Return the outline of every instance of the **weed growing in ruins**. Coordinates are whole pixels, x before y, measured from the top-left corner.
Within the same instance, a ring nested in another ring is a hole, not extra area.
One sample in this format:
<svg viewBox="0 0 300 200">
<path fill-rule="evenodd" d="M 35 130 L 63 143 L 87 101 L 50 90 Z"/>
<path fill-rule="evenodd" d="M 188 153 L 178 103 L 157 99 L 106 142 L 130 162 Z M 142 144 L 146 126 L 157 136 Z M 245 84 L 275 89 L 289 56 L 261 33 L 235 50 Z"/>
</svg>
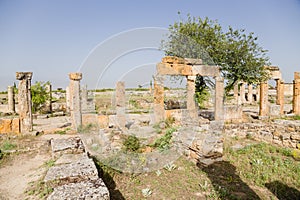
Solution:
<svg viewBox="0 0 300 200">
<path fill-rule="evenodd" d="M 44 199 L 50 194 L 53 192 L 53 187 L 50 186 L 45 183 L 44 181 L 40 180 L 39 181 L 30 183 L 30 187 L 25 193 L 30 196 L 35 196 L 39 198 L 40 199 Z M 32 199 L 30 198 L 32 197 L 28 198 L 26 199 Z"/>
<path fill-rule="evenodd" d="M 138 138 L 134 135 L 131 135 L 129 136 L 124 140 L 123 145 L 125 147 L 125 151 L 134 152 L 138 151 L 140 148 L 140 142 Z"/>
<path fill-rule="evenodd" d="M 47 161 L 44 163 L 44 167 L 45 166 L 48 168 L 53 167 L 55 164 L 55 160 L 51 159 Z"/>
<path fill-rule="evenodd" d="M 283 183 L 296 186 L 298 189 L 300 186 L 300 179 L 295 179 L 295 177 L 299 177 L 300 169 L 300 163 L 293 160 L 292 155 L 292 151 L 287 148 L 282 148 L 263 143 L 258 143 L 260 144 L 250 145 L 244 148 L 236 151 L 229 149 L 228 156 L 231 163 L 238 163 L 237 167 L 240 172 L 239 174 L 243 177 L 253 182 L 259 186 L 263 186 L 267 183 L 278 180 L 281 180 Z"/>
<path fill-rule="evenodd" d="M 8 140 L 5 140 L 1 146 L 0 149 L 4 150 L 2 151 L 7 151 L 15 149 L 17 146 L 16 144 L 12 143 Z"/>
<path fill-rule="evenodd" d="M 80 133 L 87 133 L 96 129 L 98 127 L 94 124 L 90 123 L 86 125 L 82 125 L 78 127 L 77 131 Z"/>
<path fill-rule="evenodd" d="M 167 129 L 165 134 L 161 137 L 156 140 L 155 141 L 152 145 L 149 146 L 156 148 L 157 148 L 161 151 L 163 151 L 169 149 L 171 145 L 171 141 L 173 132 L 177 131 L 177 129 L 175 128 L 170 128 L 168 129 Z"/>
</svg>

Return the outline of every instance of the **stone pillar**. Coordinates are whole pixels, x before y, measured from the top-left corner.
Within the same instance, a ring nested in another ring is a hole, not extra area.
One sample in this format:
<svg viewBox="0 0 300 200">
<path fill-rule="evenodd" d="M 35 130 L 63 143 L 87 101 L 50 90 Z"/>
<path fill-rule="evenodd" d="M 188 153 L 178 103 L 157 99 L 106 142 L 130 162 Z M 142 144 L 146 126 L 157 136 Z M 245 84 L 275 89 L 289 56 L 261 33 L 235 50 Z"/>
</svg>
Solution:
<svg viewBox="0 0 300 200">
<path fill-rule="evenodd" d="M 87 85 L 86 85 L 82 87 L 81 92 L 81 102 L 82 112 L 84 113 L 88 111 L 88 94 Z"/>
<path fill-rule="evenodd" d="M 293 113 L 296 115 L 300 115 L 300 72 L 296 72 L 294 73 L 293 90 Z"/>
<path fill-rule="evenodd" d="M 224 79 L 221 77 L 216 77 L 215 80 L 215 120 L 224 120 Z"/>
<path fill-rule="evenodd" d="M 234 92 L 234 98 L 236 103 L 240 102 L 239 101 L 239 89 L 238 84 L 237 82 L 234 86 L 234 90 L 233 88 Z"/>
<path fill-rule="evenodd" d="M 164 102 L 164 90 L 163 77 L 157 75 L 154 79 L 154 103 L 153 107 L 154 113 L 154 123 L 157 123 L 165 119 Z"/>
<path fill-rule="evenodd" d="M 242 104 L 246 103 L 245 94 L 245 83 L 240 83 L 240 94 L 241 102 Z"/>
<path fill-rule="evenodd" d="M 197 109 L 195 99 L 195 83 L 196 77 L 194 76 L 187 76 L 187 108 L 189 115 L 192 118 L 190 119 L 194 119 L 198 116 Z"/>
<path fill-rule="evenodd" d="M 256 102 L 259 102 L 260 100 L 260 84 L 257 84 L 256 89 Z"/>
<path fill-rule="evenodd" d="M 67 87 L 66 88 L 66 112 L 69 113 L 70 113 L 70 90 L 69 86 Z"/>
<path fill-rule="evenodd" d="M 253 85 L 252 84 L 248 84 L 248 96 L 247 94 L 248 101 L 251 105 L 253 101 Z"/>
<path fill-rule="evenodd" d="M 280 105 L 280 115 L 283 115 L 284 113 L 284 83 L 281 79 L 277 79 L 276 82 L 276 91 L 277 89 L 276 104 L 279 105 Z"/>
<path fill-rule="evenodd" d="M 266 82 L 264 82 L 260 84 L 260 100 L 259 115 L 262 116 L 267 116 L 269 115 L 269 111 L 268 94 L 268 83 Z"/>
<path fill-rule="evenodd" d="M 19 80 L 18 93 L 18 109 L 20 121 L 20 127 L 21 133 L 24 133 L 32 131 L 32 112 L 31 93 L 31 86 L 32 72 L 16 72 L 16 79 Z"/>
<path fill-rule="evenodd" d="M 126 123 L 125 106 L 126 101 L 125 90 L 125 83 L 120 81 L 116 83 L 116 101 L 115 99 L 116 105 L 116 114 L 117 122 L 120 129 L 125 128 Z"/>
<path fill-rule="evenodd" d="M 72 125 L 74 129 L 78 129 L 82 124 L 81 102 L 80 93 L 80 81 L 82 78 L 82 73 L 70 73 L 69 76 L 70 82 L 69 86 L 70 94 L 70 109 L 72 121 Z"/>
<path fill-rule="evenodd" d="M 46 105 L 45 110 L 46 112 L 51 113 L 52 111 L 52 87 L 50 83 L 46 85 L 46 93 L 48 94 L 48 98 L 45 103 L 45 107 Z"/>
<path fill-rule="evenodd" d="M 15 102 L 14 95 L 15 97 L 14 92 L 14 87 L 12 86 L 8 86 L 8 112 L 13 113 L 15 113 Z"/>
</svg>

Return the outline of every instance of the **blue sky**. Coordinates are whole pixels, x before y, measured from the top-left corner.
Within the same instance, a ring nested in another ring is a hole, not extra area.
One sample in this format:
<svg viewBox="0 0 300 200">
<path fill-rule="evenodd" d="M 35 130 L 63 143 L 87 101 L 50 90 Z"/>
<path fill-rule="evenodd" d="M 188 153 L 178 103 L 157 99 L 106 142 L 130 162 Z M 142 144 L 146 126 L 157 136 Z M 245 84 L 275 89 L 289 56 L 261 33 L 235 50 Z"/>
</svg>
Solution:
<svg viewBox="0 0 300 200">
<path fill-rule="evenodd" d="M 156 48 L 160 39 L 158 35 L 165 33 L 169 25 L 180 19 L 177 14 L 180 10 L 182 19 L 189 13 L 193 16 L 208 17 L 212 19 L 217 19 L 225 29 L 229 24 L 235 28 L 243 28 L 250 32 L 254 32 L 259 39 L 259 44 L 269 51 L 268 55 L 272 64 L 280 67 L 283 73 L 283 77 L 286 82 L 292 82 L 294 71 L 300 71 L 300 0 L 253 0 L 249 1 L 231 0 L 191 0 L 187 1 L 179 0 L 154 0 L 148 1 L 126 0 L 98 1 L 60 0 L 42 1 L 0 0 L 0 90 L 4 90 L 15 82 L 15 71 L 33 71 L 33 81 L 50 81 L 55 87 L 61 87 L 65 88 L 68 84 L 68 72 L 83 71 L 84 82 L 91 87 L 113 87 L 116 80 L 126 80 L 128 86 L 146 85 L 149 81 L 155 68 L 155 63 L 159 62 L 163 53 Z M 148 27 L 145 32 L 138 32 L 144 27 Z M 125 49 L 121 53 L 119 49 Z M 108 69 L 103 73 L 104 68 Z"/>
</svg>

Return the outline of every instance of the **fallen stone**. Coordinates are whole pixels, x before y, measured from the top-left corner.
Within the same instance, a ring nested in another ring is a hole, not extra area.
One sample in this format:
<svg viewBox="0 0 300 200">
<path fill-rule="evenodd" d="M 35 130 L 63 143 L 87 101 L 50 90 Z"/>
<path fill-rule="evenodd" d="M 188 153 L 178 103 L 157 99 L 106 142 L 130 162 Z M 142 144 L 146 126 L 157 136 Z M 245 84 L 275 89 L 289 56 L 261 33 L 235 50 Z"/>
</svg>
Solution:
<svg viewBox="0 0 300 200">
<path fill-rule="evenodd" d="M 71 182 L 77 182 L 87 180 L 97 180 L 98 178 L 98 172 L 96 167 L 92 159 L 88 158 L 87 156 L 83 156 L 82 159 L 78 160 L 78 161 L 73 163 L 60 165 L 58 166 L 54 166 L 49 169 L 44 179 L 45 182 L 54 181 L 58 180 L 62 182 L 66 181 L 70 183 Z"/>
<path fill-rule="evenodd" d="M 73 138 L 63 139 L 57 139 L 51 140 L 52 153 L 54 157 L 56 157 L 60 155 L 68 153 L 77 154 L 83 153 L 85 151 L 84 146 L 80 138 L 78 137 L 71 137 Z"/>
<path fill-rule="evenodd" d="M 91 181 L 85 181 L 77 183 L 72 183 L 56 187 L 54 190 L 47 199 L 47 200 L 51 200 L 72 199 L 80 199 L 101 200 L 109 200 L 110 198 L 109 192 L 102 179 L 98 178 L 97 180 Z"/>
</svg>

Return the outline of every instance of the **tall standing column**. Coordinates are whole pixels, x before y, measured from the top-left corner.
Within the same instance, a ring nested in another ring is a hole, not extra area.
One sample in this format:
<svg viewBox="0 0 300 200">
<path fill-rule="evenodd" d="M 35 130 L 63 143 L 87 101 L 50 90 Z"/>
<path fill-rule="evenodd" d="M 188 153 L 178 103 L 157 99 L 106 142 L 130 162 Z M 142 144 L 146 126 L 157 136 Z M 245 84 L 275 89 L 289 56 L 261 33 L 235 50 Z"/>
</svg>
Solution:
<svg viewBox="0 0 300 200">
<path fill-rule="evenodd" d="M 70 82 L 69 86 L 70 92 L 70 109 L 72 121 L 72 124 L 73 128 L 78 129 L 82 124 L 81 102 L 80 97 L 80 81 L 82 78 L 82 73 L 70 73 L 69 76 Z"/>
<path fill-rule="evenodd" d="M 126 101 L 125 90 L 125 83 L 120 81 L 116 83 L 116 112 L 117 122 L 120 129 L 124 128 L 126 124 L 125 106 Z"/>
<path fill-rule="evenodd" d="M 46 105 L 45 109 L 46 109 L 45 111 L 49 113 L 53 112 L 52 111 L 52 87 L 50 83 L 46 85 L 46 92 L 48 95 L 48 97 L 45 103 L 45 107 Z"/>
<path fill-rule="evenodd" d="M 88 111 L 88 94 L 87 85 L 86 85 L 82 87 L 81 92 L 81 104 L 82 112 L 85 113 Z"/>
<path fill-rule="evenodd" d="M 154 123 L 157 123 L 165 119 L 164 102 L 164 90 L 163 77 L 158 75 L 154 78 L 154 103 L 153 107 L 154 113 Z"/>
<path fill-rule="evenodd" d="M 294 73 L 293 90 L 293 113 L 297 115 L 300 115 L 300 72 L 296 72 Z"/>
<path fill-rule="evenodd" d="M 242 104 L 246 103 L 245 94 L 245 83 L 242 82 L 240 85 L 240 94 L 241 102 Z"/>
<path fill-rule="evenodd" d="M 20 127 L 21 133 L 24 133 L 32 131 L 32 113 L 31 94 L 31 86 L 32 72 L 16 72 L 16 79 L 19 80 L 18 93 L 18 109 L 20 121 Z"/>
<path fill-rule="evenodd" d="M 14 91 L 14 87 L 12 86 L 8 86 L 8 91 L 7 89 L 8 93 L 8 112 L 13 113 L 15 113 L 15 102 L 14 95 L 15 97 Z"/>
<path fill-rule="evenodd" d="M 248 84 L 248 93 L 247 98 L 249 103 L 252 104 L 253 100 L 253 85 L 252 84 Z"/>
<path fill-rule="evenodd" d="M 69 113 L 70 113 L 70 89 L 68 85 L 66 88 L 66 112 Z"/>
<path fill-rule="evenodd" d="M 261 116 L 267 116 L 269 115 L 269 111 L 268 94 L 268 86 L 267 82 L 262 82 L 260 85 L 260 105 L 259 109 L 260 107 L 259 114 Z"/>
<path fill-rule="evenodd" d="M 197 113 L 195 98 L 195 83 L 196 77 L 194 76 L 187 76 L 187 108 L 189 115 L 192 118 L 190 119 L 194 119 L 196 118 L 198 114 Z"/>
<path fill-rule="evenodd" d="M 216 77 L 215 80 L 215 120 L 224 120 L 224 87 L 224 79 L 221 77 Z"/>
<path fill-rule="evenodd" d="M 240 84 L 236 83 L 238 84 L 235 84 L 233 89 L 234 93 L 234 98 L 236 103 L 238 104 L 239 100 L 239 94 L 238 96 L 239 90 L 239 86 L 238 85 Z"/>
<path fill-rule="evenodd" d="M 283 115 L 284 113 L 284 83 L 281 79 L 277 79 L 276 82 L 276 91 L 277 89 L 276 104 L 279 105 L 280 105 L 280 114 Z"/>
</svg>

